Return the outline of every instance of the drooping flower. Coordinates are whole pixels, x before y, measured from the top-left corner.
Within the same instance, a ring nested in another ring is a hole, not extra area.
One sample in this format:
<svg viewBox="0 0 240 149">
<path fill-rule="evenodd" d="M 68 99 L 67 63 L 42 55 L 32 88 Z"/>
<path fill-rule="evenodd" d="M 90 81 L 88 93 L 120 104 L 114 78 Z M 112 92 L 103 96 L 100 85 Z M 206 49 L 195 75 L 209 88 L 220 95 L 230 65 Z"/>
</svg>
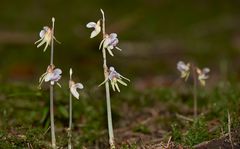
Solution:
<svg viewBox="0 0 240 149">
<path fill-rule="evenodd" d="M 111 33 L 110 35 L 106 34 L 105 38 L 101 41 L 99 48 L 100 49 L 102 48 L 107 49 L 107 50 L 111 56 L 114 56 L 112 50 L 112 49 L 116 48 L 117 50 L 121 51 L 123 50 L 118 47 L 117 46 L 118 42 L 119 43 L 118 37 L 117 39 L 117 34 L 115 33 Z"/>
<path fill-rule="evenodd" d="M 179 61 L 177 64 L 177 68 L 180 72 L 181 74 L 181 78 L 185 79 L 185 82 L 187 80 L 190 74 L 190 65 L 191 67 L 190 63 L 185 64 L 183 61 Z"/>
<path fill-rule="evenodd" d="M 50 81 L 51 85 L 54 85 L 56 82 L 59 87 L 61 87 L 61 85 L 57 82 L 60 80 L 62 72 L 62 70 L 58 68 L 54 68 L 56 67 L 53 65 L 49 65 L 46 71 L 39 79 L 39 88 L 41 88 L 41 86 L 43 82 L 43 81 L 48 82 Z"/>
<path fill-rule="evenodd" d="M 44 30 L 41 30 L 39 34 L 40 38 L 39 40 L 35 42 L 35 44 L 40 43 L 37 45 L 37 49 L 38 48 L 44 44 L 45 44 L 44 50 L 43 51 L 45 52 L 47 48 L 50 44 L 52 40 L 52 38 L 59 43 L 61 42 L 57 41 L 55 37 L 53 36 L 52 35 L 52 28 L 51 30 L 48 26 L 44 26 L 43 29 Z"/>
<path fill-rule="evenodd" d="M 79 92 L 78 94 L 77 89 L 83 89 L 84 88 L 82 84 L 80 83 L 75 83 L 72 79 L 72 69 L 70 69 L 70 75 L 69 86 L 71 93 L 75 98 L 79 99 Z"/>
<path fill-rule="evenodd" d="M 202 70 L 198 68 L 196 68 L 196 71 L 198 75 L 198 80 L 199 80 L 201 85 L 204 86 L 205 86 L 206 82 L 206 79 L 210 78 L 209 77 L 208 72 L 209 74 L 210 70 L 209 68 L 203 68 Z"/>
<path fill-rule="evenodd" d="M 115 91 L 117 90 L 119 93 L 120 91 L 118 84 L 119 83 L 125 86 L 127 86 L 127 84 L 122 80 L 124 79 L 130 82 L 131 81 L 127 78 L 123 76 L 119 73 L 116 71 L 114 67 L 110 67 L 109 70 L 108 78 L 103 82 L 98 86 L 100 86 L 105 83 L 109 80 L 110 80 L 113 91 Z"/>
<path fill-rule="evenodd" d="M 101 31 L 100 21 L 100 20 L 96 22 L 98 23 L 93 22 L 89 22 L 86 26 L 88 28 L 94 28 L 94 29 L 91 33 L 90 39 L 91 38 L 93 38 L 98 35 Z"/>
</svg>

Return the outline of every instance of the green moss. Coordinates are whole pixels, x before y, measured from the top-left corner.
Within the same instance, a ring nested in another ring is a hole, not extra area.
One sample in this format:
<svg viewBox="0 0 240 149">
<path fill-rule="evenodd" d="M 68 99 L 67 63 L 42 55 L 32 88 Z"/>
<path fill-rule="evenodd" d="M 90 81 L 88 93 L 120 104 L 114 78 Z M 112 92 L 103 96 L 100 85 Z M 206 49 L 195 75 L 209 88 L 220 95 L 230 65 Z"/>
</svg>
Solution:
<svg viewBox="0 0 240 149">
<path fill-rule="evenodd" d="M 135 132 L 137 132 L 145 134 L 149 134 L 151 132 L 149 128 L 145 125 L 141 124 L 138 125 L 133 128 L 134 133 Z"/>
<path fill-rule="evenodd" d="M 120 149 L 137 149 L 138 148 L 137 144 L 125 144 L 121 145 Z"/>
<path fill-rule="evenodd" d="M 194 122 L 190 128 L 186 133 L 186 134 L 183 139 L 184 144 L 185 144 L 192 147 L 192 146 L 207 140 L 209 139 L 209 135 L 206 123 L 205 121 L 201 119 L 198 119 L 194 121 Z"/>
</svg>

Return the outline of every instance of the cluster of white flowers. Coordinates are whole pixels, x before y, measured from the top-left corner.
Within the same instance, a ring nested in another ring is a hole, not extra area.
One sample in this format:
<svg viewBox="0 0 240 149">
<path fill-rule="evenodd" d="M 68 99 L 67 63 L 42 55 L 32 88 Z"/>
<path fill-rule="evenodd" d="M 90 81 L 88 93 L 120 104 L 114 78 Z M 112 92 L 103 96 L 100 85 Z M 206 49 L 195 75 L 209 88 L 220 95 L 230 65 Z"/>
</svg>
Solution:
<svg viewBox="0 0 240 149">
<path fill-rule="evenodd" d="M 39 79 L 39 87 L 41 90 L 41 86 L 43 82 L 50 82 L 51 85 L 53 85 L 56 83 L 60 88 L 61 86 L 58 82 L 61 78 L 62 70 L 59 68 L 55 68 L 55 66 L 53 65 L 49 65 L 47 68 L 46 72 L 44 74 L 43 73 Z M 53 35 L 52 29 L 47 26 L 45 26 L 44 25 L 43 30 L 41 30 L 39 34 L 40 38 L 39 40 L 35 42 L 35 44 L 39 43 L 37 46 L 37 48 L 41 47 L 45 42 L 46 44 L 44 48 L 44 52 L 45 52 L 47 48 L 50 44 L 52 40 L 53 39 L 58 42 L 54 36 Z M 79 99 L 79 94 L 77 91 L 77 89 L 83 89 L 83 85 L 80 83 L 75 83 L 72 79 L 71 81 L 72 75 L 72 69 L 70 69 L 70 74 L 69 87 L 72 94 L 72 95 L 78 99 Z M 95 32 L 94 31 L 92 36 L 94 36 L 94 34 L 99 34 Z M 97 31 L 97 26 L 96 29 Z M 100 29 L 101 31 L 101 28 Z"/>
<path fill-rule="evenodd" d="M 114 56 L 113 52 L 111 51 L 114 49 L 118 49 L 116 50 L 123 51 L 117 45 L 119 42 L 118 35 L 115 33 L 111 33 L 109 34 L 105 34 L 104 37 L 99 46 L 99 49 L 106 50 L 107 50 L 110 55 L 113 56 Z M 118 84 L 119 83 L 125 86 L 127 86 L 127 84 L 122 80 L 124 79 L 128 81 L 130 81 L 130 80 L 126 78 L 121 75 L 116 71 L 115 71 L 114 67 L 110 67 L 108 71 L 108 78 L 105 79 L 103 83 L 102 82 L 99 86 L 109 81 L 111 82 L 111 84 L 113 91 L 115 91 L 117 90 L 119 93 L 120 91 Z M 90 22 L 85 26 L 88 28 L 93 28 L 93 30 L 91 33 L 90 38 L 93 38 L 97 36 L 103 29 L 100 29 L 103 27 L 101 19 L 96 22 Z M 101 9 L 101 11 L 104 16 L 104 13 Z"/>
<path fill-rule="evenodd" d="M 130 82 L 131 81 L 127 78 L 123 76 L 119 73 L 116 71 L 114 67 L 110 67 L 108 73 L 108 78 L 103 82 L 98 86 L 100 86 L 107 82 L 108 81 L 112 82 L 111 83 L 111 84 L 113 91 L 115 91 L 117 90 L 119 93 L 120 91 L 118 84 L 119 83 L 125 86 L 127 86 L 127 82 L 126 84 L 123 80 L 124 79 Z"/>
<path fill-rule="evenodd" d="M 177 64 L 177 68 L 180 72 L 181 74 L 181 78 L 185 79 L 185 81 L 187 80 L 190 74 L 191 68 L 191 64 L 189 63 L 185 64 L 183 61 L 179 61 Z M 209 74 L 210 70 L 209 68 L 203 68 L 202 70 L 197 67 L 195 68 L 193 68 L 196 72 L 198 76 L 198 79 L 201 85 L 204 86 L 205 86 L 206 82 L 206 81 L 209 77 L 208 72 Z"/>
</svg>

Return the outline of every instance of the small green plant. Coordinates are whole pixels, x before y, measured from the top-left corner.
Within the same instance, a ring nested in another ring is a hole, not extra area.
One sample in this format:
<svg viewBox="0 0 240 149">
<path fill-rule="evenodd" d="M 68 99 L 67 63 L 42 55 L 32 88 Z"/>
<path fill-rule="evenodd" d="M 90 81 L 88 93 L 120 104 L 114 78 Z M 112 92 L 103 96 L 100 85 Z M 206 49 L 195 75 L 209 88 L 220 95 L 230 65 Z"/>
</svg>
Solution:
<svg viewBox="0 0 240 149">
<path fill-rule="evenodd" d="M 193 78 L 193 91 L 194 107 L 194 118 L 196 118 L 198 113 L 197 112 L 197 87 L 198 83 L 197 80 L 200 82 L 201 86 L 205 86 L 206 84 L 206 79 L 210 78 L 209 77 L 208 74 L 210 71 L 210 69 L 208 68 L 203 68 L 202 70 L 197 67 L 193 64 L 187 63 L 186 65 L 184 62 L 180 61 L 177 64 L 177 68 L 180 72 L 181 74 L 181 78 L 183 78 L 186 82 L 192 72 Z"/>
<path fill-rule="evenodd" d="M 132 144 L 125 144 L 121 145 L 120 149 L 137 149 L 138 147 L 136 143 Z"/>
<path fill-rule="evenodd" d="M 120 91 L 118 84 L 119 83 L 125 86 L 127 86 L 127 84 L 122 80 L 124 79 L 130 81 L 130 80 L 124 77 L 117 72 L 115 71 L 114 67 L 112 67 L 108 68 L 107 63 L 107 59 L 106 50 L 111 56 L 115 56 L 114 55 L 112 51 L 114 49 L 121 51 L 121 50 L 117 45 L 119 41 L 116 33 L 107 34 L 105 30 L 105 15 L 103 10 L 101 8 L 102 18 L 103 19 L 98 20 L 97 23 L 93 22 L 89 22 L 86 26 L 88 28 L 92 28 L 94 29 L 91 34 L 90 38 L 92 38 L 96 36 L 102 31 L 103 38 L 98 48 L 102 50 L 103 60 L 104 81 L 99 86 L 103 84 L 105 84 L 106 96 L 107 110 L 108 126 L 109 138 L 109 142 L 111 149 L 114 149 L 115 147 L 113 130 L 112 121 L 111 104 L 110 95 L 109 82 L 110 80 L 111 84 L 113 91 L 117 90 L 119 93 Z"/>
<path fill-rule="evenodd" d="M 70 67 L 69 75 L 70 73 L 69 86 L 70 90 L 69 99 L 69 121 L 68 136 L 69 137 L 68 140 L 68 149 L 72 149 L 72 145 L 71 141 L 72 135 L 72 96 L 73 96 L 78 99 L 79 99 L 79 92 L 78 94 L 77 89 L 82 89 L 84 88 L 82 84 L 80 83 L 75 83 L 72 78 L 72 76 L 73 72 L 71 68 Z"/>
<path fill-rule="evenodd" d="M 173 124 L 171 125 L 172 129 L 172 136 L 174 141 L 180 143 L 181 143 L 182 135 L 182 134 L 178 125 L 177 124 Z"/>
<path fill-rule="evenodd" d="M 53 64 L 54 52 L 54 40 L 56 40 L 57 41 L 54 35 L 54 32 L 55 18 L 52 18 L 52 28 L 45 26 L 44 25 L 43 30 L 41 30 L 39 34 L 40 38 L 39 40 L 35 42 L 35 44 L 40 43 L 37 45 L 37 49 L 45 43 L 46 43 L 44 50 L 44 52 L 45 52 L 47 48 L 51 43 L 51 51 L 50 64 L 47 68 L 46 72 L 40 77 L 39 82 L 39 87 L 41 90 L 41 86 L 43 82 L 50 82 L 50 112 L 51 130 L 51 136 L 52 148 L 56 149 L 55 125 L 54 127 L 54 102 L 53 104 L 54 98 L 54 91 L 53 89 L 55 84 L 56 84 L 61 87 L 61 85 L 57 82 L 60 80 L 62 72 L 62 70 L 58 68 L 55 68 L 55 65 Z"/>
<path fill-rule="evenodd" d="M 147 126 L 143 124 L 140 124 L 135 127 L 133 129 L 134 132 L 137 132 L 145 134 L 150 134 L 150 130 Z"/>
<path fill-rule="evenodd" d="M 185 144 L 192 147 L 193 146 L 204 141 L 208 140 L 209 136 L 209 135 L 206 122 L 202 119 L 201 118 L 197 120 L 196 120 L 187 132 L 185 136 L 184 135 L 183 140 L 184 144 Z"/>
</svg>

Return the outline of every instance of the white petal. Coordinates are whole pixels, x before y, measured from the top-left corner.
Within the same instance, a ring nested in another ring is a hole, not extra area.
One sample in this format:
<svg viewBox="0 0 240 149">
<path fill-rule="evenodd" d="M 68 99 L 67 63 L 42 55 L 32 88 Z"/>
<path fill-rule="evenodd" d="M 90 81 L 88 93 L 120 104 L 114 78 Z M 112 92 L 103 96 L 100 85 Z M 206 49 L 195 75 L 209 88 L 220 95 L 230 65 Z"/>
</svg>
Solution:
<svg viewBox="0 0 240 149">
<path fill-rule="evenodd" d="M 96 24 L 95 22 L 90 22 L 85 26 L 88 28 L 95 28 Z"/>
<path fill-rule="evenodd" d="M 79 99 L 79 94 L 76 89 L 74 85 L 70 88 L 70 90 L 72 94 L 75 98 Z"/>
<path fill-rule="evenodd" d="M 109 69 L 111 72 L 116 70 L 115 69 L 115 68 L 111 66 Z"/>
<path fill-rule="evenodd" d="M 99 51 L 103 45 L 103 44 L 106 39 L 105 37 L 101 42 L 99 46 Z"/>
<path fill-rule="evenodd" d="M 47 73 L 45 77 L 44 78 L 45 83 L 46 82 L 50 81 L 53 75 L 52 73 Z"/>
<path fill-rule="evenodd" d="M 185 62 L 179 61 L 177 64 L 177 69 L 180 71 L 188 71 L 189 70 L 189 66 L 184 63 Z"/>
<path fill-rule="evenodd" d="M 58 75 L 62 74 L 62 70 L 58 68 L 54 69 L 54 72 L 52 72 L 56 75 Z"/>
<path fill-rule="evenodd" d="M 113 56 L 114 56 L 113 52 L 110 50 L 114 49 L 111 47 L 107 47 L 107 49 L 110 55 Z"/>
<path fill-rule="evenodd" d="M 115 47 L 117 50 L 122 51 L 122 49 L 118 47 Z"/>
<path fill-rule="evenodd" d="M 80 83 L 76 83 L 75 86 L 75 88 L 82 89 L 85 87 Z"/>
<path fill-rule="evenodd" d="M 109 45 L 111 41 L 110 38 L 106 38 L 104 42 L 103 43 L 103 48 L 107 48 Z"/>
<path fill-rule="evenodd" d="M 51 77 L 51 81 L 55 81 L 56 82 L 60 80 L 61 79 L 61 75 L 55 74 Z"/>
<path fill-rule="evenodd" d="M 44 30 L 47 32 L 49 28 L 48 26 L 44 26 L 43 29 Z"/>
<path fill-rule="evenodd" d="M 116 46 L 118 44 L 119 40 L 116 38 L 113 39 L 111 44 L 114 46 Z"/>
<path fill-rule="evenodd" d="M 206 74 L 210 72 L 210 69 L 209 68 L 205 68 L 201 71 L 205 74 Z"/>
<path fill-rule="evenodd" d="M 108 36 L 110 36 L 110 38 L 117 38 L 117 34 L 116 33 L 112 33 Z"/>
<path fill-rule="evenodd" d="M 46 31 L 45 30 L 41 30 L 39 34 L 39 35 L 41 39 L 44 38 L 44 37 L 46 33 Z"/>
<path fill-rule="evenodd" d="M 94 38 L 96 36 L 100 33 L 101 29 L 99 30 L 94 29 L 96 30 L 92 31 L 90 38 Z"/>
</svg>

